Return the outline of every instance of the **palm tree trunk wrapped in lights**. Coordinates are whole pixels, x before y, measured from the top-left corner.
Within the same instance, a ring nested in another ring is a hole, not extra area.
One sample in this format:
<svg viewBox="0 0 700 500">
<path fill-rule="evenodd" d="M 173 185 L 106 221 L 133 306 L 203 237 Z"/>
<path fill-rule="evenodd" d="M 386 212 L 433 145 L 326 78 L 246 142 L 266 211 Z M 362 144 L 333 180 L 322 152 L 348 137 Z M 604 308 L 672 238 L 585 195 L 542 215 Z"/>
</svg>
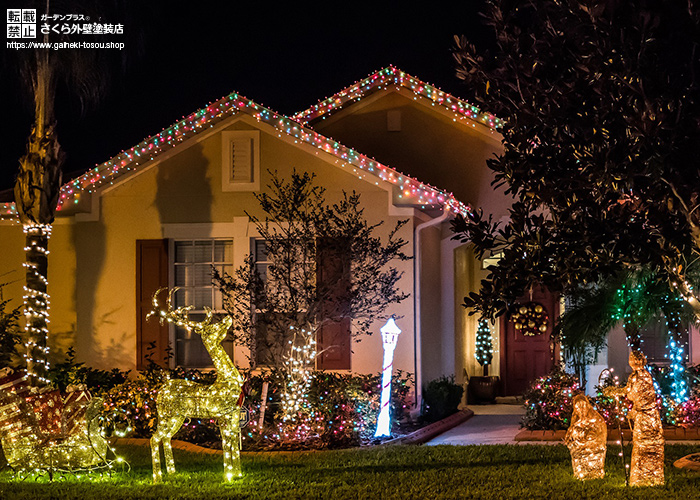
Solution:
<svg viewBox="0 0 700 500">
<path fill-rule="evenodd" d="M 17 211 L 25 232 L 26 274 L 26 283 L 24 291 L 24 311 L 26 323 L 26 354 L 27 368 L 32 383 L 45 382 L 49 366 L 47 359 L 48 349 L 47 342 L 49 317 L 48 270 L 48 244 L 59 196 L 61 181 L 61 167 L 65 158 L 56 137 L 53 104 L 55 88 L 52 68 L 48 60 L 48 52 L 37 55 L 36 72 L 33 76 L 33 92 L 35 104 L 35 122 L 28 142 L 26 154 L 20 159 L 20 169 L 15 183 L 14 194 Z"/>
</svg>

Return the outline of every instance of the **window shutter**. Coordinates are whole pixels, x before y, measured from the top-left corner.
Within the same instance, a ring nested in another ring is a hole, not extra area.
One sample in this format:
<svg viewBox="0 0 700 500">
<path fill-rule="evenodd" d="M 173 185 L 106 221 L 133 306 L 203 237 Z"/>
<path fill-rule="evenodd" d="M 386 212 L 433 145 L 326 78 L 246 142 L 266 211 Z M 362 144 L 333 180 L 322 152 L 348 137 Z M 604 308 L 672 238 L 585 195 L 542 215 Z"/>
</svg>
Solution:
<svg viewBox="0 0 700 500">
<path fill-rule="evenodd" d="M 152 308 L 152 295 L 160 288 L 169 286 L 168 262 L 168 239 L 158 239 L 156 240 L 136 240 L 136 295 L 137 369 L 144 369 L 147 365 L 146 355 L 151 354 L 151 359 L 160 365 L 166 368 L 166 350 L 169 344 L 169 331 L 167 323 L 161 326 L 156 318 L 147 321 L 146 316 Z M 155 343 L 155 350 L 149 350 L 150 343 Z"/>
<path fill-rule="evenodd" d="M 317 368 L 321 370 L 342 370 L 351 368 L 351 320 L 347 317 L 340 317 L 331 322 L 325 323 L 320 329 L 317 335 L 317 350 L 322 353 L 317 357 Z M 337 295 L 335 300 L 342 300 L 342 295 L 348 288 L 350 284 L 349 262 L 342 258 L 343 243 L 336 241 L 331 242 L 325 241 L 319 241 L 317 255 L 317 280 L 319 288 L 332 284 Z M 338 311 L 326 311 L 331 314 Z"/>
</svg>

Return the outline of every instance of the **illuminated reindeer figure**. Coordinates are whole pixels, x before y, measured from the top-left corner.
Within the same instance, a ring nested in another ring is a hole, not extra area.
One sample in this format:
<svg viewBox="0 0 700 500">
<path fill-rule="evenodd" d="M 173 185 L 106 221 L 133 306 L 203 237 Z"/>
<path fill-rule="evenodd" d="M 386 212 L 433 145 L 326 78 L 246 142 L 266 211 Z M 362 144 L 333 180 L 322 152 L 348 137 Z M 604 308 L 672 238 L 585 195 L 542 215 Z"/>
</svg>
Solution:
<svg viewBox="0 0 700 500">
<path fill-rule="evenodd" d="M 186 418 L 217 419 L 222 438 L 223 448 L 225 479 L 230 482 L 234 477 L 241 477 L 240 456 L 240 397 L 244 380 L 230 358 L 221 345 L 232 323 L 231 316 L 225 316 L 220 322 L 212 324 L 212 311 L 206 308 L 206 318 L 200 322 L 191 321 L 187 315 L 193 306 L 181 307 L 173 310 L 171 298 L 176 289 L 169 291 L 166 311 L 159 307 L 158 296 L 163 289 L 159 289 L 153 296 L 153 309 L 148 316 L 157 315 L 161 323 L 165 321 L 181 326 L 200 335 L 204 345 L 209 353 L 217 372 L 216 382 L 206 385 L 186 380 L 167 380 L 160 389 L 156 398 L 158 419 L 158 427 L 151 439 L 151 446 L 154 482 L 160 482 L 162 478 L 162 468 L 160 460 L 160 445 L 162 441 L 167 472 L 172 475 L 175 471 L 171 442 L 172 436 L 179 430 Z"/>
</svg>

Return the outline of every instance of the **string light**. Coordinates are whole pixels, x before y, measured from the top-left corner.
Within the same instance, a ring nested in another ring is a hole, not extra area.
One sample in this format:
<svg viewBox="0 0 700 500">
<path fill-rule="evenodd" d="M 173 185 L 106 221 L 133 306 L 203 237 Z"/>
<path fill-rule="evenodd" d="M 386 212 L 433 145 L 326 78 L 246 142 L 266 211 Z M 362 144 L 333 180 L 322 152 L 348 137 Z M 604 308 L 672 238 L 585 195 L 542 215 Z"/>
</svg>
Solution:
<svg viewBox="0 0 700 500">
<path fill-rule="evenodd" d="M 226 316 L 218 323 L 211 324 L 213 315 L 211 310 L 207 310 L 205 320 L 201 322 L 190 321 L 188 313 L 192 306 L 172 309 L 172 295 L 178 288 L 169 291 L 166 311 L 159 306 L 158 296 L 163 289 L 156 291 L 153 296 L 153 309 L 147 317 L 158 316 L 161 323 L 168 322 L 199 334 L 216 370 L 217 375 L 215 383 L 206 385 L 187 380 L 167 380 L 159 390 L 156 399 L 158 418 L 158 426 L 150 441 L 153 467 L 153 479 L 155 483 L 162 482 L 162 469 L 160 453 L 160 447 L 162 443 L 166 469 L 169 474 L 176 473 L 170 438 L 180 429 L 187 417 L 210 419 L 217 419 L 221 433 L 224 463 L 224 476 L 227 482 L 241 476 L 240 455 L 240 411 L 242 403 L 242 389 L 244 380 L 229 356 L 221 345 L 232 324 L 232 317 Z"/>
<path fill-rule="evenodd" d="M 51 224 L 43 224 L 31 223 L 23 225 L 23 230 L 27 244 L 24 249 L 27 256 L 24 266 L 27 274 L 27 284 L 34 283 L 33 289 L 25 285 L 23 289 L 24 293 L 23 300 L 24 304 L 26 349 L 24 356 L 26 362 L 28 375 L 34 384 L 38 383 L 51 384 L 47 377 L 50 367 L 48 359 L 49 349 L 47 344 L 50 306 L 50 297 L 48 293 L 48 279 L 42 274 L 41 269 L 46 269 L 48 252 L 47 246 L 51 235 Z"/>
<path fill-rule="evenodd" d="M 632 351 L 629 358 L 629 363 L 633 370 L 625 387 L 609 387 L 604 390 L 605 396 L 616 397 L 626 396 L 633 404 L 632 412 L 634 424 L 633 429 L 633 447 L 629 480 L 629 484 L 633 486 L 651 486 L 664 484 L 664 442 L 662 425 L 657 406 L 657 397 L 651 375 L 646 368 L 646 358 L 641 351 Z"/>
<path fill-rule="evenodd" d="M 570 426 L 565 436 L 564 441 L 570 451 L 574 476 L 580 480 L 604 478 L 604 468 L 607 438 L 607 426 L 605 421 L 593 407 L 585 395 L 580 394 L 573 397 L 573 412 Z"/>
<path fill-rule="evenodd" d="M 480 365 L 484 367 L 484 374 L 487 375 L 488 369 L 488 365 L 490 365 L 493 357 L 493 344 L 491 332 L 488 321 L 482 318 L 478 323 L 476 334 L 475 347 L 475 358 Z"/>
<path fill-rule="evenodd" d="M 124 462 L 108 444 L 99 424 L 99 418 L 103 403 L 102 398 L 91 398 L 88 392 L 83 389 L 72 390 L 63 399 L 58 391 L 47 387 L 40 389 L 29 386 L 29 376 L 21 372 L 9 373 L 6 369 L 0 381 L 0 439 L 5 458 L 16 474 L 28 474 L 92 472 L 112 469 L 115 462 Z M 107 458 L 110 451 L 114 458 Z"/>
<path fill-rule="evenodd" d="M 371 75 L 363 81 L 350 87 L 333 98 L 334 105 L 319 104 L 290 118 L 273 111 L 234 92 L 189 115 L 167 128 L 62 186 L 57 211 L 77 210 L 81 204 L 89 203 L 90 194 L 104 186 L 111 185 L 127 173 L 135 170 L 204 130 L 210 129 L 225 119 L 238 114 L 244 114 L 275 128 L 279 137 L 285 135 L 336 157 L 336 163 L 359 178 L 375 178 L 377 184 L 383 180 L 396 186 L 396 195 L 403 203 L 416 205 L 422 208 L 436 208 L 440 206 L 456 214 L 465 214 L 471 211 L 470 207 L 454 198 L 452 194 L 423 183 L 318 133 L 306 126 L 309 120 L 337 109 L 348 100 L 355 100 L 375 89 L 395 87 L 409 89 L 414 92 L 416 99 L 425 99 L 454 115 L 454 120 L 488 126 L 495 132 L 502 124 L 500 120 L 457 98 L 404 73 L 392 65 Z M 17 220 L 17 212 L 14 203 L 1 203 L 0 208 L 0 219 Z"/>
</svg>

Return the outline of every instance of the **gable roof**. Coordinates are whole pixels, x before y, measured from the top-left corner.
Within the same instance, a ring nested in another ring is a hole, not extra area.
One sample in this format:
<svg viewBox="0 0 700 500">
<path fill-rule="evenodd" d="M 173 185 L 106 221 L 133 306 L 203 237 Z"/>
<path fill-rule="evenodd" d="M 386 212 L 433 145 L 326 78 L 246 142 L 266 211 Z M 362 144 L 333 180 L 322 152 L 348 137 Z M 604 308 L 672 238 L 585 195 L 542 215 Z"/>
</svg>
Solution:
<svg viewBox="0 0 700 500">
<path fill-rule="evenodd" d="M 310 112 L 302 112 L 303 116 L 296 115 L 300 121 L 284 116 L 234 92 L 185 117 L 128 150 L 124 151 L 65 184 L 61 188 L 57 210 L 58 212 L 80 202 L 81 196 L 86 193 L 92 193 L 140 170 L 143 166 L 179 145 L 231 117 L 244 114 L 273 127 L 281 134 L 285 134 L 296 141 L 308 144 L 340 159 L 344 166 L 353 167 L 349 171 L 360 178 L 376 177 L 376 185 L 381 180 L 392 184 L 398 188 L 398 197 L 407 205 L 416 205 L 422 208 L 432 208 L 442 206 L 445 210 L 463 214 L 472 210 L 469 206 L 456 199 L 451 193 L 421 182 L 313 130 L 304 125 L 314 114 Z M 404 82 L 408 85 L 421 85 L 420 91 L 435 97 L 436 102 L 450 106 L 465 116 L 481 116 L 477 111 L 465 109 L 463 102 L 423 84 L 390 66 L 379 72 L 365 87 L 378 88 L 380 79 L 385 82 Z M 15 203 L 0 203 L 0 220 L 18 220 Z M 498 122 L 493 117 L 485 119 L 496 126 Z M 325 106 L 330 110 L 342 105 L 342 97 L 339 106 Z"/>
<path fill-rule="evenodd" d="M 503 121 L 492 114 L 483 112 L 477 107 L 440 89 L 408 74 L 395 67 L 390 65 L 349 86 L 330 97 L 306 109 L 295 114 L 291 118 L 306 126 L 319 119 L 324 119 L 353 103 L 369 96 L 382 89 L 394 87 L 399 90 L 403 88 L 407 89 L 417 97 L 426 99 L 432 105 L 436 105 L 449 112 L 454 114 L 456 120 L 466 120 L 472 123 L 478 123 L 495 130 L 503 126 Z"/>
</svg>

